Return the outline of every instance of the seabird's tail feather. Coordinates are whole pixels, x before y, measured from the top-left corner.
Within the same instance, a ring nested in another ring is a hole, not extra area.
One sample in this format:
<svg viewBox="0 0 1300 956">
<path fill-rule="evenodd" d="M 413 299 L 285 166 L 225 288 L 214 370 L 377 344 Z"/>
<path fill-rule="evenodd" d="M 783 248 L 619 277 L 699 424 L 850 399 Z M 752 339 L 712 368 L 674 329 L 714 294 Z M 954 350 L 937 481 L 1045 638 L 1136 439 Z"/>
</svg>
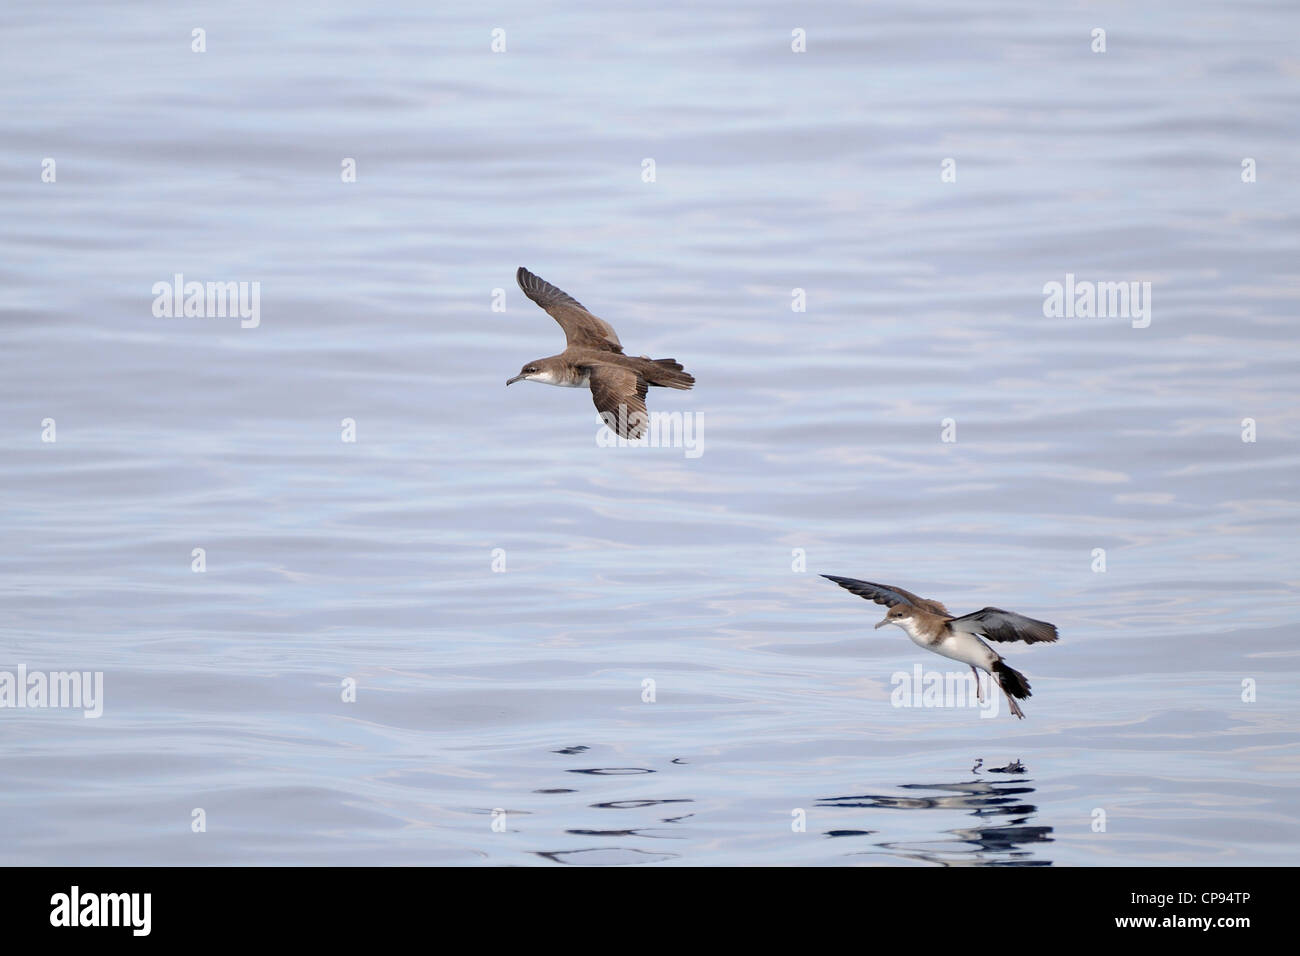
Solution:
<svg viewBox="0 0 1300 956">
<path fill-rule="evenodd" d="M 1024 715 L 1015 699 L 1025 699 L 1031 697 L 1030 686 L 1023 674 L 1008 666 L 1003 661 L 999 660 L 993 663 L 992 670 L 998 681 L 999 685 L 1006 695 L 1012 714 L 1022 719 Z"/>
<path fill-rule="evenodd" d="M 998 678 L 1000 686 L 1010 695 L 1019 699 L 1025 699 L 1031 696 L 1029 683 L 1023 674 L 1010 667 L 1002 660 L 994 662 L 992 669 Z"/>
<path fill-rule="evenodd" d="M 651 385 L 687 390 L 691 388 L 695 382 L 694 377 L 685 371 L 682 365 L 674 359 L 667 359 L 648 360 L 648 366 L 642 374 L 646 381 Z"/>
</svg>

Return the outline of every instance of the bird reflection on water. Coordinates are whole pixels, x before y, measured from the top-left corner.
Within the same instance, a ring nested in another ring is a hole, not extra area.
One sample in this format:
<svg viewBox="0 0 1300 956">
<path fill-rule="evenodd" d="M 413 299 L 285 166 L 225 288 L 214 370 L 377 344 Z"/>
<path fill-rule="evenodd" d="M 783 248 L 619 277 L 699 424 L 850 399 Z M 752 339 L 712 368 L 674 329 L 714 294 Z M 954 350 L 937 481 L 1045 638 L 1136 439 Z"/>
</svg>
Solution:
<svg viewBox="0 0 1300 956">
<path fill-rule="evenodd" d="M 977 820 L 977 825 L 941 831 L 953 837 L 931 841 L 884 841 L 854 855 L 879 855 L 946 866 L 1050 866 L 1052 860 L 1036 858 L 1032 845 L 1052 842 L 1052 827 L 1029 824 L 1038 808 L 1027 799 L 1035 791 L 1028 780 L 988 781 L 976 778 L 967 781 L 937 784 L 904 784 L 899 789 L 910 792 L 908 796 L 863 794 L 818 799 L 818 807 L 871 810 L 931 810 L 966 811 Z M 863 830 L 840 829 L 828 831 L 828 835 L 861 834 L 869 825 L 871 834 L 883 830 L 885 822 L 874 815 L 867 819 L 864 814 Z"/>
</svg>

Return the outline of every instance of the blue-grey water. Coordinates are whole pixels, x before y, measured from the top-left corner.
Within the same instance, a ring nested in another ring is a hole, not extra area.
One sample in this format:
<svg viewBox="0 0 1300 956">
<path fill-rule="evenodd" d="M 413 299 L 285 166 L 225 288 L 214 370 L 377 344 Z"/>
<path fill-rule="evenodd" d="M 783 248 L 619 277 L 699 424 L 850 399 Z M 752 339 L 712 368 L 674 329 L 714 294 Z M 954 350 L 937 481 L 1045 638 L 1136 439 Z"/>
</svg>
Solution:
<svg viewBox="0 0 1300 956">
<path fill-rule="evenodd" d="M 1300 515 L 1295 482 L 1300 459 L 1300 10 L 1290 3 L 832 3 L 364 5 L 62 2 L 0 9 L 0 673 L 102 672 L 102 717 L 69 707 L 0 707 L 0 861 L 11 864 L 646 864 L 1089 865 L 1282 864 L 1300 861 Z M 820 571 L 895 584 L 967 611 L 994 604 L 1056 623 L 1059 644 L 1000 647 L 1034 685 L 1024 722 L 967 707 L 893 707 L 893 674 L 954 669 L 876 622 L 884 611 L 820 579 Z M 677 357 L 699 380 L 694 391 L 652 390 L 649 405 L 701 427 L 698 447 L 605 447 L 588 393 L 503 381 L 564 344 L 559 328 L 513 285 L 524 264 L 614 323 L 629 353 Z M 259 284 L 258 325 L 232 317 L 155 316 L 153 285 L 184 280 Z M 1045 284 L 1149 281 L 1145 319 L 1044 315 Z"/>
</svg>

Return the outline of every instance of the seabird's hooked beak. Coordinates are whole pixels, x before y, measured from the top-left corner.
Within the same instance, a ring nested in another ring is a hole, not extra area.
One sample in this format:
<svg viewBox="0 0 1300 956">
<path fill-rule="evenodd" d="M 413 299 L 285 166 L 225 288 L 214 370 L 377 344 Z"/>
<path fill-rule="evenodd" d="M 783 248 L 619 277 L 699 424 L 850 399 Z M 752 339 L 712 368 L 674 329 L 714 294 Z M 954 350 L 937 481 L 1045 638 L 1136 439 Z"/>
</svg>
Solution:
<svg viewBox="0 0 1300 956">
<path fill-rule="evenodd" d="M 508 386 L 516 382 L 525 378 L 527 376 L 521 374 L 507 380 L 506 385 Z"/>
<path fill-rule="evenodd" d="M 874 627 L 874 629 L 879 629 L 887 624 L 891 623 L 890 619 L 887 617 L 878 622 Z"/>
</svg>

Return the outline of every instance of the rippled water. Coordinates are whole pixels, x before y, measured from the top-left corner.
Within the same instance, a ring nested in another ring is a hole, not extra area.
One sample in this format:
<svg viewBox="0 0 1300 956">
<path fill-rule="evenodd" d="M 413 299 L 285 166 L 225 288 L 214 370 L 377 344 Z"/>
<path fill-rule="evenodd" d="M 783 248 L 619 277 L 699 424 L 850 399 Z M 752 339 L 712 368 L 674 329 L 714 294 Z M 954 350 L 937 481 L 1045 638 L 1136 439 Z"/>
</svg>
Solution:
<svg viewBox="0 0 1300 956">
<path fill-rule="evenodd" d="M 103 717 L 62 709 L 0 709 L 0 859 L 7 863 L 968 864 L 1280 864 L 1300 858 L 1298 407 L 1300 16 L 1291 4 L 732 4 L 628 10 L 505 3 L 488 10 L 301 5 L 69 4 L 0 10 L 0 476 L 4 491 L 0 671 L 103 671 Z M 965 611 L 993 603 L 1057 623 L 1059 645 L 1005 648 L 1035 686 L 1024 723 L 966 709 L 891 707 L 891 674 L 946 665 L 874 625 L 881 611 L 817 577 L 819 571 L 899 584 Z M 502 382 L 561 345 L 560 331 L 512 283 L 522 263 L 613 322 L 630 353 L 678 357 L 699 380 L 693 392 L 654 390 L 650 409 L 698 416 L 704 449 L 603 447 L 587 393 Z M 1044 317 L 1043 286 L 1077 279 L 1152 283 L 1151 320 Z M 260 322 L 153 316 L 154 283 L 186 280 L 260 283 Z"/>
</svg>

